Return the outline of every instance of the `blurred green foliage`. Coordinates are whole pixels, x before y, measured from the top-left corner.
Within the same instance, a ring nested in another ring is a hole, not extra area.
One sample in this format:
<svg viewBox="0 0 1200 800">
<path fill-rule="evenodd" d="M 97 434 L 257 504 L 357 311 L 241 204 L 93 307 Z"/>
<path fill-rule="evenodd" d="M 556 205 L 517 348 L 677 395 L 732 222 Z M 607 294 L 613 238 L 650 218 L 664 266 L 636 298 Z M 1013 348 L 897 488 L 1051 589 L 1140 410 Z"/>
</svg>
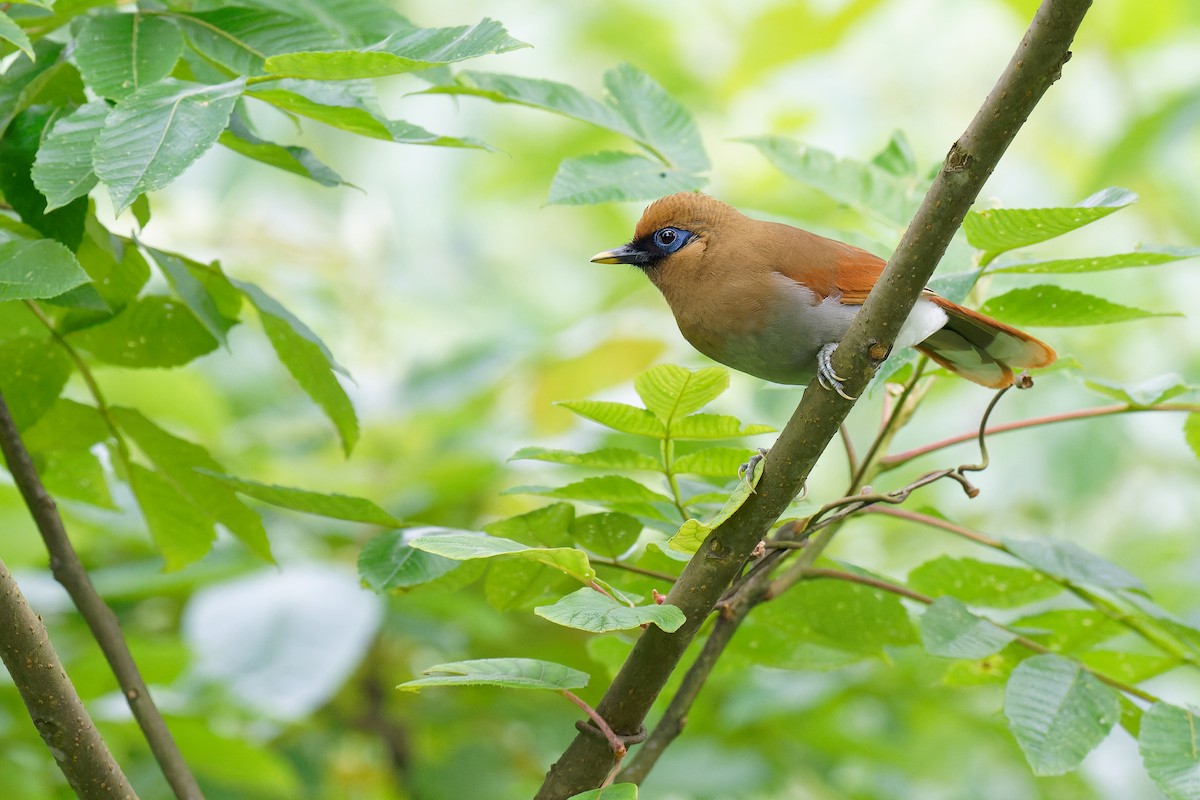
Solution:
<svg viewBox="0 0 1200 800">
<path fill-rule="evenodd" d="M 635 437 L 580 423 L 556 402 L 589 398 L 634 403 L 633 378 L 652 363 L 704 364 L 682 341 L 660 299 L 635 271 L 587 264 L 589 254 L 627 239 L 642 205 L 548 206 L 560 162 L 610 150 L 654 159 L 637 137 L 529 108 L 450 94 L 451 72 L 438 66 L 427 75 L 380 79 L 377 98 L 317 114 L 312 96 L 256 85 L 215 148 L 173 182 L 116 219 L 106 191 L 87 201 L 60 192 L 58 211 L 22 208 L 33 187 L 0 182 L 8 204 L 42 235 L 70 243 L 105 303 L 163 322 L 162 301 L 131 301 L 138 292 L 185 293 L 188 278 L 208 284 L 214 306 L 195 305 L 185 353 L 156 340 L 131 350 L 92 327 L 95 297 L 51 310 L 88 352 L 110 404 L 135 408 L 167 435 L 204 445 L 197 459 L 264 482 L 370 498 L 405 523 L 474 530 L 546 506 L 548 501 L 503 490 L 526 484 L 562 484 L 593 474 L 546 458 L 505 461 L 522 447 L 589 452 L 617 447 L 657 456 Z M 537 561 L 465 562 L 423 587 L 379 596 L 362 588 L 354 565 L 381 530 L 244 502 L 261 515 L 277 567 L 264 565 L 255 533 L 217 518 L 212 552 L 188 551 L 171 573 L 110 458 L 81 455 L 104 434 L 76 406 L 92 400 L 80 375 L 49 357 L 36 366 L 65 392 L 21 392 L 24 413 L 60 424 L 27 430 L 93 580 L 116 611 L 184 753 L 211 798 L 424 798 L 529 796 L 571 735 L 578 711 L 552 695 L 477 688 L 398 693 L 392 688 L 434 664 L 484 657 L 539 657 L 592 675 L 580 697 L 594 703 L 629 650 L 632 633 L 588 636 L 523 611 L 573 591 L 577 582 L 539 583 Z M 1036 5 L 1032 0 L 697 3 L 621 1 L 583 6 L 403 3 L 370 19 L 333 15 L 353 44 L 403 16 L 418 26 L 449 27 L 495 15 L 514 38 L 535 46 L 472 59 L 469 69 L 559 82 L 602 104 L 606 73 L 628 63 L 691 113 L 706 160 L 680 171 L 736 206 L 887 252 L 902 223 L 777 170 L 763 137 L 867 162 L 918 187 L 979 105 Z M 647 797 L 996 798 L 1156 798 L 1132 738 L 1117 730 L 1074 774 L 1034 778 L 1004 717 L 1001 682 L 1028 655 L 1009 648 L 971 663 L 927 656 L 894 597 L 878 618 L 884 659 L 845 659 L 818 614 L 820 581 L 750 619 L 642 793 Z M 978 207 L 1065 208 L 1107 186 L 1128 187 L 1140 202 L 1100 224 L 999 258 L 979 288 L 989 296 L 1017 293 L 1047 280 L 1001 267 L 1200 244 L 1193 211 L 1200 202 L 1200 9 L 1189 0 L 1115 1 L 1093 7 L 1074 48 L 1075 56 L 999 168 Z M 981 497 L 968 502 L 952 487 L 928 487 L 909 504 L 1006 539 L 1064 538 L 1121 565 L 1182 621 L 1199 620 L 1195 427 L 1173 414 L 1127 414 L 994 437 Z M 1200 373 L 1197 321 L 1167 317 L 1107 326 L 1037 331 L 1083 367 L 1090 389 L 1068 369 L 1039 377 L 1037 390 L 1004 399 L 1003 422 L 1110 402 L 1150 403 Z M 90 636 L 50 578 L 44 550 L 13 487 L 0 485 L 3 558 L 48 624 L 67 669 L 143 799 L 169 796 Z M 942 595 L 931 559 L 974 560 L 975 548 L 877 514 L 845 530 L 828 555 Z M 11 685 L 0 685 L 0 797 L 70 797 Z M 1067 285 L 1129 308 L 1187 312 L 1200 283 L 1188 261 L 1084 275 Z M 972 430 L 988 397 L 973 387 L 937 380 L 919 417 L 896 438 L 896 451 Z M 115 101 L 126 91 L 81 54 L 70 61 L 41 39 L 26 78 L 44 81 L 46 103 L 87 100 L 76 70 Z M 712 411 L 782 426 L 798 394 L 736 375 Z M 1090 651 L 1109 638 L 1077 639 L 1084 622 L 1054 607 L 1001 619 L 1035 629 L 1042 644 Z M 3 162 L 20 166 L 58 130 L 36 107 L 11 120 Z M 0 362 L 11 377 L 45 329 L 21 312 L 0 316 Z M 231 65 L 254 72 L 260 65 L 197 36 L 206 57 L 188 57 L 184 79 L 216 85 Z M 1195 676 L 1177 669 L 1148 681 L 1146 689 L 1182 705 L 1199 690 Z M 832 452 L 809 481 L 812 497 L 838 497 L 846 465 Z M 861 401 L 849 424 L 860 443 L 876 430 L 881 391 Z M 133 214 L 157 270 L 92 222 L 129 237 Z M 34 36 L 43 24 L 37 6 L 14 4 L 7 13 Z M 1152 735 L 1176 742 L 1183 718 L 1156 710 Z M 102 20 L 109 4 L 58 2 L 51 9 L 57 24 L 94 6 Z M 230 328 L 230 285 L 257 309 Z M 679 568 L 666 552 L 649 548 L 639 565 L 659 571 Z M 972 266 L 965 244 L 942 265 L 948 279 Z M 168 4 L 199 15 L 229 15 L 222 2 Z M 769 664 L 754 654 L 784 635 L 791 649 Z M 9 241 L 31 236 L 6 214 Z M 27 45 L 0 25 L 11 53 Z M 299 374 L 324 363 L 319 386 Z M 452 147 L 395 147 L 423 139 Z M 54 443 L 71 433 L 75 456 Z M 344 130 L 295 121 L 310 116 Z"/>
</svg>

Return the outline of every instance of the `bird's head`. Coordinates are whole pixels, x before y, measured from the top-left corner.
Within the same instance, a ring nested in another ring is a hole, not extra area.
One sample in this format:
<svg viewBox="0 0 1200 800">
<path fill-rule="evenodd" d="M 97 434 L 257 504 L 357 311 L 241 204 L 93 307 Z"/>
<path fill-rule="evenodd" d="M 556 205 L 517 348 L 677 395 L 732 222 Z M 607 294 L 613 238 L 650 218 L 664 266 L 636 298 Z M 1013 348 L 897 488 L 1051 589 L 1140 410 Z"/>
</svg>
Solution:
<svg viewBox="0 0 1200 800">
<path fill-rule="evenodd" d="M 597 254 L 590 260 L 599 263 L 621 263 L 634 265 L 645 272 L 660 288 L 663 281 L 684 280 L 702 269 L 706 253 L 720 238 L 719 231 L 743 216 L 729 205 L 701 193 L 683 192 L 662 197 L 648 206 L 637 225 L 632 242 Z"/>
</svg>

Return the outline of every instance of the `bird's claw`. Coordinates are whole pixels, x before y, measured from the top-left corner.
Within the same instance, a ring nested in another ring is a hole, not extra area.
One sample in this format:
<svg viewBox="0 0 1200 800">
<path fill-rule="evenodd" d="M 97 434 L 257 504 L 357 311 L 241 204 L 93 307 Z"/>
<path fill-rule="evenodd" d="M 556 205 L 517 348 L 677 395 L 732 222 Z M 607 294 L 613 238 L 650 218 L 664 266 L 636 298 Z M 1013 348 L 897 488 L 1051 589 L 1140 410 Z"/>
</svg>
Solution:
<svg viewBox="0 0 1200 800">
<path fill-rule="evenodd" d="M 844 386 L 845 378 L 840 377 L 834 370 L 832 364 L 832 355 L 837 347 L 837 343 L 827 343 L 818 350 L 817 357 L 817 380 L 823 388 L 835 392 L 843 398 L 852 401 L 857 398 L 846 393 Z"/>
<path fill-rule="evenodd" d="M 753 481 L 754 474 L 760 462 L 765 458 L 769 451 L 765 448 L 759 447 L 757 453 L 751 457 L 748 461 L 739 466 L 738 471 L 739 480 L 748 482 L 751 493 L 755 492 Z"/>
</svg>

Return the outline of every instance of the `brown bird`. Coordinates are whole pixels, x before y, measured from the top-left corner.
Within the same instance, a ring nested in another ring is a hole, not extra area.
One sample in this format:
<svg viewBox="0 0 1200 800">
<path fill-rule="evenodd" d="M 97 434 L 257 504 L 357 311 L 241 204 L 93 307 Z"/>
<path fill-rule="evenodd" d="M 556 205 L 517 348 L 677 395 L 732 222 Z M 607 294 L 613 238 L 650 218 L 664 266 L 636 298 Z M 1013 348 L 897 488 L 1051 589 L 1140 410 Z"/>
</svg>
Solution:
<svg viewBox="0 0 1200 800">
<path fill-rule="evenodd" d="M 885 261 L 861 249 L 784 224 L 751 219 L 721 201 L 700 193 L 677 193 L 657 200 L 644 211 L 630 244 L 596 254 L 592 262 L 632 264 L 642 270 L 660 290 L 670 306 L 683 336 L 700 352 L 732 368 L 779 384 L 807 384 L 815 374 L 823 385 L 848 398 L 830 363 L 831 355 L 884 268 Z M 913 346 L 950 371 L 988 388 L 1002 388 L 1014 383 L 1013 371 L 1047 366 L 1057 358 L 1052 348 L 1028 334 L 925 290 L 896 338 L 895 347 Z"/>
</svg>

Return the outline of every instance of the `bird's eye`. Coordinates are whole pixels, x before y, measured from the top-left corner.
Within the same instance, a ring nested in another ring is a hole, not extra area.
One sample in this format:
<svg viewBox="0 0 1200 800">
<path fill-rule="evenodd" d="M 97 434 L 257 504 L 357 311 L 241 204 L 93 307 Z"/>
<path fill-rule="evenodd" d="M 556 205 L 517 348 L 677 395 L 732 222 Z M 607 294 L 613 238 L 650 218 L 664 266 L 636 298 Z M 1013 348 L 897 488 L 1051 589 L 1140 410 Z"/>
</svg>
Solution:
<svg viewBox="0 0 1200 800">
<path fill-rule="evenodd" d="M 669 227 L 658 230 L 654 233 L 653 238 L 654 244 L 667 253 L 673 253 L 683 246 L 691 237 L 692 233 L 676 228 Z"/>
</svg>

